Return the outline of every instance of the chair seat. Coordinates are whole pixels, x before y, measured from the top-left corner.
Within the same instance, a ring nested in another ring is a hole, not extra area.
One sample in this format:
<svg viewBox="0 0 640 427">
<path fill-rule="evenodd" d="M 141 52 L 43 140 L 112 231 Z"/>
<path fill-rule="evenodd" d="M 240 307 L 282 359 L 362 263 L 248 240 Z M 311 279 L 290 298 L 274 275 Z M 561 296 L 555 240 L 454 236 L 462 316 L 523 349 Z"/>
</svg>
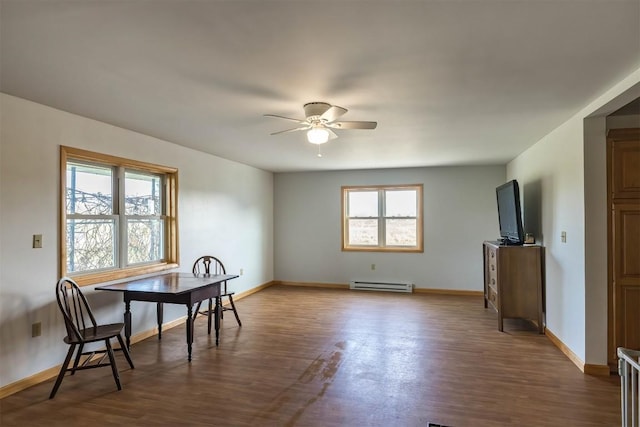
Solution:
<svg viewBox="0 0 640 427">
<path fill-rule="evenodd" d="M 83 339 L 79 340 L 73 339 L 68 336 L 64 337 L 64 342 L 68 344 L 78 344 L 82 342 L 87 343 L 101 341 L 118 335 L 124 327 L 124 323 L 115 323 L 113 324 L 100 325 L 95 328 L 91 327 L 79 331 Z"/>
</svg>

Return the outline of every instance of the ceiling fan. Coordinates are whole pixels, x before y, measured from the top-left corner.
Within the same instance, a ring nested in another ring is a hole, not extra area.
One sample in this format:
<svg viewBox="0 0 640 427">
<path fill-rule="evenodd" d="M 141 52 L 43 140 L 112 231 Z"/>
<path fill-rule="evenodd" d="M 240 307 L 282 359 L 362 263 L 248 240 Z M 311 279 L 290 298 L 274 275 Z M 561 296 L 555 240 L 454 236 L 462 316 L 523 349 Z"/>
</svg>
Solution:
<svg viewBox="0 0 640 427">
<path fill-rule="evenodd" d="M 293 128 L 271 133 L 273 135 L 297 131 L 307 131 L 307 138 L 310 143 L 319 145 L 325 143 L 330 139 L 335 139 L 338 135 L 332 130 L 351 129 L 375 129 L 378 122 L 368 121 L 338 121 L 348 110 L 344 108 L 323 102 L 311 102 L 304 105 L 306 119 L 298 119 L 271 114 L 265 114 L 265 117 L 271 117 L 284 119 L 298 123 L 298 127 Z"/>
</svg>

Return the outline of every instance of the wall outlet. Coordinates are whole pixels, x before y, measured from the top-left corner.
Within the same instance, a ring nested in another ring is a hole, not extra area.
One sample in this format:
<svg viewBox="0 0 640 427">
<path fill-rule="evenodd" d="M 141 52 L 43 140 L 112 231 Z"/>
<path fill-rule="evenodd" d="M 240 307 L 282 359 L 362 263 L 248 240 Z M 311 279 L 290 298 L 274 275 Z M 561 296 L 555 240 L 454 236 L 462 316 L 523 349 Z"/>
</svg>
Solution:
<svg viewBox="0 0 640 427">
<path fill-rule="evenodd" d="M 41 322 L 37 322 L 32 324 L 32 337 L 36 337 L 41 336 L 42 330 L 42 324 Z"/>
<path fill-rule="evenodd" d="M 241 268 L 239 272 L 239 275 L 242 276 L 243 274 L 243 269 Z"/>
<path fill-rule="evenodd" d="M 33 235 L 33 248 L 42 248 L 42 235 L 40 234 L 37 234 Z"/>
</svg>

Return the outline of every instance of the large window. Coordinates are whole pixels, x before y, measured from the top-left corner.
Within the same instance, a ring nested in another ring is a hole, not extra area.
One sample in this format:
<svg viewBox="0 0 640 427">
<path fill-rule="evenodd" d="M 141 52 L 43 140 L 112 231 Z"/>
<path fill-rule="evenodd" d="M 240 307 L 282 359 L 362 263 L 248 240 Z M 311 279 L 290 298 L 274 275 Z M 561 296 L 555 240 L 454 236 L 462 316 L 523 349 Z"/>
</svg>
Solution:
<svg viewBox="0 0 640 427">
<path fill-rule="evenodd" d="M 342 232 L 342 249 L 349 251 L 382 251 L 423 252 L 422 223 L 422 194 L 423 188 L 421 184 L 409 185 L 360 187 L 342 187 L 343 213 Z"/>
<path fill-rule="evenodd" d="M 175 169 L 61 146 L 61 253 L 60 266 L 62 276 L 72 276 L 79 284 L 89 284 L 163 270 L 177 266 L 177 173 Z"/>
</svg>

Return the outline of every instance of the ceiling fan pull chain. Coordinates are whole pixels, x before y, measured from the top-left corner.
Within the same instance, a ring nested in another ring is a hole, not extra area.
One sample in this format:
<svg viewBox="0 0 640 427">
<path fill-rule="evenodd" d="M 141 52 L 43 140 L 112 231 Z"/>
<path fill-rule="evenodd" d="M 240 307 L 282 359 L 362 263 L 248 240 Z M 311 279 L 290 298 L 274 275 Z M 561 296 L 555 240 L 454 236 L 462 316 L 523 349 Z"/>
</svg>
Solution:
<svg viewBox="0 0 640 427">
<path fill-rule="evenodd" d="M 318 145 L 318 152 L 317 157 L 321 158 L 322 156 L 321 149 L 321 145 Z"/>
</svg>

